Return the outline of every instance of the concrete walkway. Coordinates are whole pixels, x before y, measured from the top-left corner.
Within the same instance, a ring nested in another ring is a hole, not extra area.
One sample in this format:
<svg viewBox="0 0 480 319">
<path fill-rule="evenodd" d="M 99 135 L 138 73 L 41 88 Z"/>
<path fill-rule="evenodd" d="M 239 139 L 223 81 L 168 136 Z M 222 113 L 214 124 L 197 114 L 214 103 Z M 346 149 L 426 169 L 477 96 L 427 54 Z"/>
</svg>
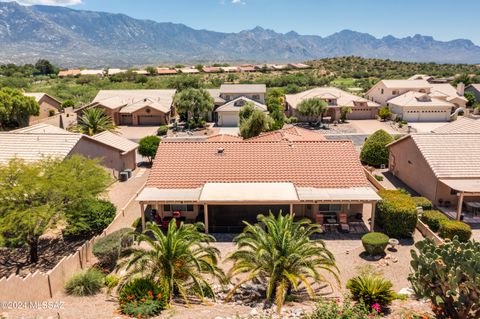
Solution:
<svg viewBox="0 0 480 319">
<path fill-rule="evenodd" d="M 349 124 L 354 128 L 357 133 L 361 133 L 365 134 L 370 135 L 377 131 L 381 129 L 385 130 L 387 133 L 392 134 L 399 134 L 399 132 L 395 130 L 392 126 L 389 125 L 389 122 L 382 122 L 378 120 L 374 119 L 369 119 L 371 120 L 349 120 Z"/>
</svg>

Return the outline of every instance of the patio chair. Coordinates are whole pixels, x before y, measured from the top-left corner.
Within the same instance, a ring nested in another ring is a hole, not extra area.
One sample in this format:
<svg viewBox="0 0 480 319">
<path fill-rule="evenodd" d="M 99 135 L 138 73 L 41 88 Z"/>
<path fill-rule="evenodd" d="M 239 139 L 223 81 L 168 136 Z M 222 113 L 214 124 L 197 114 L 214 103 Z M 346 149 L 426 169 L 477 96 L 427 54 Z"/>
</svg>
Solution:
<svg viewBox="0 0 480 319">
<path fill-rule="evenodd" d="M 348 232 L 350 231 L 350 227 L 348 223 L 348 218 L 346 213 L 340 213 L 339 215 L 339 219 L 340 227 L 343 232 Z"/>
</svg>

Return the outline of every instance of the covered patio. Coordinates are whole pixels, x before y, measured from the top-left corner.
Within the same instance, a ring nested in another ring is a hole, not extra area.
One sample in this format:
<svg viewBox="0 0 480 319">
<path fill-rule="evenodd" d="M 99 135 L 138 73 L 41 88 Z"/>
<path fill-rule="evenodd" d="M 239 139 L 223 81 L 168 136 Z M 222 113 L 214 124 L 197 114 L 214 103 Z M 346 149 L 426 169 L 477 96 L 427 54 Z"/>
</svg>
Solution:
<svg viewBox="0 0 480 319">
<path fill-rule="evenodd" d="M 326 232 L 365 232 L 366 228 L 373 229 L 375 218 L 375 203 L 380 199 L 375 191 L 369 187 L 337 188 L 322 189 L 314 188 L 297 187 L 292 183 L 205 183 L 204 187 L 192 189 L 171 189 L 145 188 L 139 195 L 137 199 L 141 206 L 142 227 L 145 227 L 147 220 L 154 221 L 164 226 L 173 218 L 187 223 L 204 222 L 206 233 L 237 233 L 242 231 L 244 227 L 244 222 L 255 223 L 258 214 L 266 214 L 270 212 L 277 214 L 281 212 L 293 214 L 298 218 L 308 218 L 314 222 L 320 224 Z M 370 225 L 365 226 L 364 204 L 371 210 Z"/>
<path fill-rule="evenodd" d="M 480 179 L 441 179 L 440 182 L 441 182 L 450 188 L 452 193 L 456 193 L 457 199 L 456 203 L 441 203 L 444 205 L 439 205 L 439 209 L 452 219 L 461 220 L 468 223 L 480 223 Z"/>
</svg>

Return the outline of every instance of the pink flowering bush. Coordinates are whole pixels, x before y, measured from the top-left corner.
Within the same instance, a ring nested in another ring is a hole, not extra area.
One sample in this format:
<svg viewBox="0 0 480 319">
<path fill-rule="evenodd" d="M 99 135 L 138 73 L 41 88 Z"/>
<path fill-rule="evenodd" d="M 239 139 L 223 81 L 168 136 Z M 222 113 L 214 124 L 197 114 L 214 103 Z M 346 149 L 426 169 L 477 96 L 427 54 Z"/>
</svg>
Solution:
<svg viewBox="0 0 480 319">
<path fill-rule="evenodd" d="M 381 310 L 380 305 L 376 304 L 369 309 L 364 305 L 359 303 L 357 304 L 352 303 L 351 301 L 347 299 L 342 304 L 338 299 L 337 301 L 329 300 L 324 300 L 322 299 L 317 305 L 314 311 L 310 314 L 305 316 L 303 319 L 375 319 L 381 317 Z"/>
</svg>

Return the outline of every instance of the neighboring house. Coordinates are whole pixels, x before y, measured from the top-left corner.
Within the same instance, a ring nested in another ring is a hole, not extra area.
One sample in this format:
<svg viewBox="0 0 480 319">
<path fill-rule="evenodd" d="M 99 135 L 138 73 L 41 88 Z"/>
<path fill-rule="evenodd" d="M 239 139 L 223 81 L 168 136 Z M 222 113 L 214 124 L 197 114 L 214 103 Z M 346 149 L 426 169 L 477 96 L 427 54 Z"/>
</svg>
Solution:
<svg viewBox="0 0 480 319">
<path fill-rule="evenodd" d="M 249 103 L 254 106 L 254 108 L 261 110 L 263 112 L 268 112 L 266 105 L 260 103 L 250 99 L 246 97 L 240 97 L 233 100 L 222 105 L 215 109 L 216 118 L 216 122 L 218 126 L 223 127 L 235 127 L 239 126 L 239 113 L 242 107 Z"/>
<path fill-rule="evenodd" d="M 208 73 L 217 73 L 222 72 L 221 68 L 219 67 L 208 66 L 204 66 L 203 68 L 203 72 Z"/>
<path fill-rule="evenodd" d="M 434 122 L 432 121 L 440 122 L 449 120 L 452 112 L 453 104 L 442 99 L 434 98 L 427 94 L 413 91 L 409 91 L 388 101 L 388 105 L 391 112 L 395 114 L 404 121 L 411 122 Z"/>
<path fill-rule="evenodd" d="M 477 103 L 480 103 L 480 84 L 472 84 L 468 86 L 467 86 L 465 90 L 466 91 L 471 93 L 475 96 Z"/>
<path fill-rule="evenodd" d="M 61 102 L 49 95 L 45 93 L 24 93 L 24 95 L 29 97 L 33 97 L 39 105 L 40 109 L 39 116 L 30 116 L 30 123 L 32 124 L 38 122 L 51 116 L 60 113 L 62 110 L 61 106 Z"/>
<path fill-rule="evenodd" d="M 290 63 L 288 66 L 295 69 L 306 69 L 311 68 L 311 66 L 306 64 L 300 63 Z"/>
<path fill-rule="evenodd" d="M 366 98 L 376 102 L 383 106 L 388 106 L 391 112 L 395 114 L 403 120 L 424 122 L 433 121 L 446 121 L 450 120 L 451 116 L 446 114 L 446 109 L 450 107 L 449 113 L 453 114 L 456 109 L 465 107 L 467 101 L 464 95 L 464 86 L 461 82 L 456 89 L 447 83 L 430 83 L 426 80 L 431 80 L 431 77 L 423 75 L 417 75 L 407 80 L 383 80 L 374 85 L 366 94 Z M 410 108 L 414 108 L 407 112 L 403 112 L 411 103 Z M 428 106 L 426 109 L 421 109 L 422 105 Z M 420 98 L 423 101 L 414 101 Z"/>
<path fill-rule="evenodd" d="M 292 94 L 286 95 L 287 114 L 290 116 L 295 116 L 301 121 L 309 121 L 309 118 L 300 114 L 297 109 L 298 105 L 303 101 L 312 98 L 318 98 L 324 101 L 328 104 L 328 109 L 324 116 L 330 117 L 332 121 L 338 120 L 340 119 L 341 109 L 344 106 L 350 107 L 353 111 L 347 115 L 347 119 L 375 119 L 378 112 L 379 105 L 376 103 L 355 95 L 333 87 L 319 87 L 296 94 Z"/>
<path fill-rule="evenodd" d="M 235 72 L 239 72 L 239 68 L 235 66 L 229 66 L 225 67 L 220 67 L 223 72 L 230 73 Z"/>
<path fill-rule="evenodd" d="M 157 72 L 158 75 L 174 75 L 178 73 L 176 69 L 164 68 L 157 68 L 156 72 Z"/>
<path fill-rule="evenodd" d="M 104 70 L 100 69 L 83 69 L 85 70 L 81 70 L 80 74 L 83 75 L 91 75 L 101 77 L 105 76 L 104 75 Z"/>
<path fill-rule="evenodd" d="M 243 106 L 242 103 L 246 101 L 253 102 L 255 105 L 263 110 L 268 109 L 265 105 L 266 89 L 266 85 L 248 84 L 224 84 L 218 89 L 206 89 L 214 99 L 215 106 L 213 112 L 208 112 L 207 119 L 216 123 L 220 126 L 238 126 L 238 116 L 239 107 Z M 230 102 L 237 100 L 237 105 L 232 105 Z M 224 115 L 226 119 L 222 116 L 222 120 L 217 116 Z M 234 119 L 234 111 L 237 115 Z M 245 98 L 242 100 L 238 100 L 239 98 Z"/>
<path fill-rule="evenodd" d="M 63 159 L 74 154 L 79 154 L 89 158 L 99 158 L 103 166 L 114 171 L 114 175 L 118 175 L 118 172 L 128 169 L 136 169 L 136 151 L 138 144 L 115 134 L 110 132 L 104 132 L 92 137 L 77 133 L 72 133 L 47 124 L 39 124 L 34 126 L 17 130 L 7 133 L 0 133 L 0 145 L 2 145 L 2 152 L 0 152 L 0 163 L 4 164 L 15 157 L 30 162 L 50 157 L 59 159 Z"/>
<path fill-rule="evenodd" d="M 70 70 L 65 70 L 59 71 L 58 77 L 72 77 L 81 75 L 81 70 L 79 69 L 68 69 Z"/>
<path fill-rule="evenodd" d="M 107 70 L 107 73 L 109 76 L 117 74 L 125 73 L 128 71 L 124 69 L 112 68 Z"/>
<path fill-rule="evenodd" d="M 368 182 L 352 141 L 276 141 L 169 142 L 161 143 L 146 185 L 137 198 L 141 208 L 142 225 L 145 226 L 146 219 L 167 220 L 171 217 L 173 212 L 178 212 L 188 223 L 199 221 L 205 222 L 207 232 L 233 233 L 240 232 L 244 227 L 243 221 L 254 223 L 258 214 L 279 213 L 295 213 L 297 217 L 305 217 L 321 223 L 320 219 L 324 220 L 337 221 L 341 215 L 348 217 L 348 223 L 363 223 L 363 212 L 371 209 L 372 225 L 374 221 L 374 205 L 380 198 Z M 152 213 L 158 214 L 153 218 Z"/>
<path fill-rule="evenodd" d="M 480 134 L 480 117 L 461 117 L 461 118 L 435 129 L 431 132 L 436 133 L 448 133 L 452 134 L 456 133 L 469 134 Z"/>
<path fill-rule="evenodd" d="M 416 192 L 430 200 L 443 211 L 451 212 L 450 216 L 458 218 L 463 209 L 468 207 L 468 202 L 480 202 L 480 170 L 478 166 L 480 159 L 480 134 L 467 134 L 437 133 L 435 134 L 415 134 L 406 136 L 388 145 L 390 153 L 389 164 L 389 170 L 397 177 Z"/>
<path fill-rule="evenodd" d="M 173 106 L 173 100 L 176 90 L 100 90 L 93 102 L 77 111 L 80 115 L 86 108 L 100 108 L 104 109 L 105 113 L 111 117 L 115 125 L 139 126 L 142 125 L 164 125 L 169 124 L 171 116 L 175 114 Z"/>
<path fill-rule="evenodd" d="M 198 69 L 194 68 L 186 67 L 188 68 L 184 68 L 178 69 L 178 72 L 185 74 L 196 74 L 200 72 Z"/>
<path fill-rule="evenodd" d="M 317 131 L 314 131 L 306 129 L 291 125 L 287 125 L 282 129 L 274 131 L 261 133 L 260 135 L 246 140 L 251 142 L 264 141 L 288 141 L 292 142 L 299 141 L 324 141 L 326 140 L 325 136 Z"/>
</svg>

